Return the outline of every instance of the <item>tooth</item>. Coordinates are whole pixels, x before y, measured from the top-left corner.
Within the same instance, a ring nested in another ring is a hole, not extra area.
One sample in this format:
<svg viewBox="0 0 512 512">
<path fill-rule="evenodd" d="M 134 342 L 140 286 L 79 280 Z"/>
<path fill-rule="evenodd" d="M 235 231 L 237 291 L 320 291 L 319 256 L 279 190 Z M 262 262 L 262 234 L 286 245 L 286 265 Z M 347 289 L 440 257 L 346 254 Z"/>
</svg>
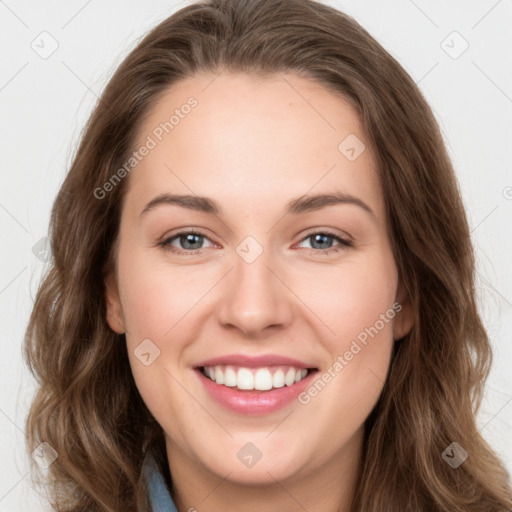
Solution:
<svg viewBox="0 0 512 512">
<path fill-rule="evenodd" d="M 274 373 L 274 374 L 272 378 L 272 386 L 275 388 L 280 388 L 284 386 L 285 384 L 284 376 L 284 372 L 280 369 Z"/>
<path fill-rule="evenodd" d="M 257 390 L 268 390 L 272 388 L 272 377 L 270 371 L 266 368 L 262 368 L 256 371 L 254 382 L 254 388 Z"/>
<path fill-rule="evenodd" d="M 256 369 L 255 375 L 253 370 L 248 368 L 218 365 L 216 366 L 204 367 L 203 372 L 205 375 L 218 384 L 230 387 L 236 387 L 242 390 L 250 390 L 254 389 L 261 390 L 269 390 L 273 388 L 280 388 L 285 385 L 290 386 L 306 377 L 309 371 L 304 369 L 289 367 L 285 373 L 282 368 L 278 368 L 273 374 L 268 367 Z"/>
<path fill-rule="evenodd" d="M 238 386 L 237 385 L 237 377 L 236 373 L 233 368 L 232 368 L 228 366 L 225 370 L 224 375 L 225 382 L 224 383 L 225 386 L 234 387 Z"/>
<path fill-rule="evenodd" d="M 295 381 L 295 370 L 294 368 L 290 368 L 287 372 L 285 376 L 285 383 L 287 386 L 291 386 Z"/>
<path fill-rule="evenodd" d="M 215 380 L 217 384 L 224 384 L 224 376 L 222 371 L 220 367 L 216 365 L 215 370 Z"/>
<path fill-rule="evenodd" d="M 249 369 L 245 368 L 241 368 L 238 370 L 237 381 L 237 386 L 239 389 L 250 390 L 254 389 L 254 378 L 252 373 Z"/>
</svg>

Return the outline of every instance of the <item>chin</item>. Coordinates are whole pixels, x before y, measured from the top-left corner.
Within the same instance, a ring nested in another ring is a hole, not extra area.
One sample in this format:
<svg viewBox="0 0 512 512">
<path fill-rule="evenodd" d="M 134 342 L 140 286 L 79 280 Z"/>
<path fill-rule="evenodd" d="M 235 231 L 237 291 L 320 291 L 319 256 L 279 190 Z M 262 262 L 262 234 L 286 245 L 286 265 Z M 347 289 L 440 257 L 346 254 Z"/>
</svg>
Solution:
<svg viewBox="0 0 512 512">
<path fill-rule="evenodd" d="M 232 451 L 231 449 L 222 450 L 222 454 L 212 454 L 210 461 L 203 460 L 203 464 L 218 476 L 222 478 L 227 478 L 230 482 L 246 485 L 267 485 L 292 478 L 304 472 L 307 461 L 303 459 L 305 454 L 304 446 L 298 451 L 282 450 L 283 446 L 282 439 L 279 449 L 269 443 L 257 442 L 253 444 L 249 441 L 237 443 L 237 447 L 233 451 L 234 456 L 228 458 L 225 454 Z M 212 459 L 218 461 L 213 465 L 209 464 Z M 255 445 L 260 446 L 258 450 Z"/>
</svg>

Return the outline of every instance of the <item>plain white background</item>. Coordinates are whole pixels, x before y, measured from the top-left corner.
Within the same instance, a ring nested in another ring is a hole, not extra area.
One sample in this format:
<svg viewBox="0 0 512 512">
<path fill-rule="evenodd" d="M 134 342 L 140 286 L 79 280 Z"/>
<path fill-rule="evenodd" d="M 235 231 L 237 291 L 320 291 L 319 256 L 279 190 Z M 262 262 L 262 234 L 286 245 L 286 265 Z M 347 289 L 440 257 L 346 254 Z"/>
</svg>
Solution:
<svg viewBox="0 0 512 512">
<path fill-rule="evenodd" d="M 39 2 L 0 0 L 0 40 L 3 49 L 0 74 L 2 185 L 0 190 L 1 254 L 0 291 L 1 331 L 0 466 L 0 511 L 47 511 L 32 489 L 25 452 L 23 427 L 34 385 L 21 357 L 22 339 L 35 291 L 45 265 L 32 249 L 46 235 L 51 205 L 70 163 L 83 126 L 113 70 L 147 30 L 188 2 L 163 1 L 80 0 Z M 512 66 L 512 0 L 451 1 L 395 0 L 380 2 L 373 0 L 326 2 L 352 15 L 400 62 L 418 84 L 434 110 L 454 163 L 469 216 L 478 262 L 478 293 L 481 312 L 493 344 L 495 360 L 478 420 L 481 431 L 512 472 L 512 341 L 512 274 L 510 270 L 512 203 Z"/>
</svg>

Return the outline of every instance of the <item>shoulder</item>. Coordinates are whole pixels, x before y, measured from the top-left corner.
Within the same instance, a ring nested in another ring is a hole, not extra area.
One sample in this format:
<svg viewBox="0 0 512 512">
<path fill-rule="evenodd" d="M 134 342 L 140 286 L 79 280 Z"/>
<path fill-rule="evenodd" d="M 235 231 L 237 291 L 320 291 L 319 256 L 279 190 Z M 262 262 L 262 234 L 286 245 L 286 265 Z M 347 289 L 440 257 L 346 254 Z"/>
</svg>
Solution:
<svg viewBox="0 0 512 512">
<path fill-rule="evenodd" d="M 145 456 L 142 467 L 141 477 L 145 479 L 147 485 L 152 511 L 153 512 L 178 512 L 171 496 L 170 491 L 167 485 L 163 474 L 156 461 L 152 451 L 148 451 Z"/>
</svg>

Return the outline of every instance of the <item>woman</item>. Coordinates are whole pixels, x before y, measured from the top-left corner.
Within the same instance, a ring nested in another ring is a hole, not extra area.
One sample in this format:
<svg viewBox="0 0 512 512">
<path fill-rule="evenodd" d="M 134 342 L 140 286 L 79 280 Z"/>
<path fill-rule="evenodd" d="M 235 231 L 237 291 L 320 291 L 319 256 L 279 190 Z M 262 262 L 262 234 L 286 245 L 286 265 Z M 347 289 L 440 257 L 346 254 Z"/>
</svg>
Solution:
<svg viewBox="0 0 512 512">
<path fill-rule="evenodd" d="M 491 359 L 490 345 L 475 304 L 473 256 L 468 226 L 454 174 L 433 114 L 411 78 L 373 38 L 348 16 L 310 0 L 212 1 L 184 7 L 152 30 L 123 62 L 107 86 L 89 122 L 71 168 L 54 204 L 51 222 L 53 264 L 37 295 L 26 337 L 26 358 L 40 385 L 27 421 L 28 446 L 46 460 L 53 507 L 63 511 L 191 510 L 440 511 L 503 511 L 512 508 L 510 484 L 505 468 L 477 430 L 475 418 Z"/>
</svg>

